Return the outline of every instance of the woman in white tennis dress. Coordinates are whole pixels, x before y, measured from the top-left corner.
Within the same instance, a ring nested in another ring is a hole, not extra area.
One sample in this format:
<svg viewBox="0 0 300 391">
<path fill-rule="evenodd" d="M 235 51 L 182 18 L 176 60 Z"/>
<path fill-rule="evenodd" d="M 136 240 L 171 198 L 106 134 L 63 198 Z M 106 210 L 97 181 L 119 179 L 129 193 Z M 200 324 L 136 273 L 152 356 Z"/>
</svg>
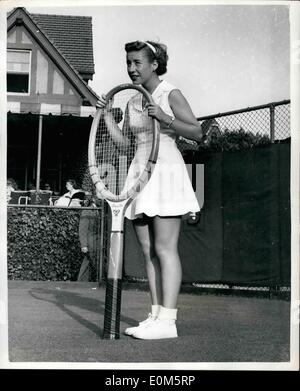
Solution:
<svg viewBox="0 0 300 391">
<path fill-rule="evenodd" d="M 125 45 L 128 74 L 134 84 L 142 85 L 153 97 L 154 104 L 148 105 L 147 115 L 156 118 L 160 124 L 160 140 L 158 158 L 154 171 L 147 185 L 127 209 L 125 216 L 132 220 L 137 236 L 143 252 L 149 284 L 151 301 L 151 311 L 147 319 L 134 327 L 127 328 L 124 333 L 140 339 L 151 339 L 174 338 L 178 336 L 176 327 L 177 309 L 177 301 L 182 279 L 181 264 L 177 249 L 181 220 L 181 216 L 189 212 L 196 212 L 200 210 L 182 156 L 176 145 L 176 137 L 181 136 L 196 141 L 200 141 L 202 137 L 201 127 L 192 112 L 188 103 L 180 91 L 165 80 L 161 80 L 159 76 L 166 73 L 168 56 L 165 44 L 148 41 L 135 41 Z M 104 108 L 107 104 L 106 98 L 103 94 L 98 103 L 98 107 Z M 129 103 L 128 109 L 140 109 L 133 98 Z M 136 138 L 138 144 L 140 136 L 137 131 Z M 131 174 L 129 171 L 129 182 Z"/>
<path fill-rule="evenodd" d="M 174 130 L 166 127 L 164 123 L 160 125 L 160 138 L 159 151 L 156 165 L 153 173 L 145 188 L 130 205 L 126 211 L 125 216 L 130 219 L 136 219 L 144 214 L 150 217 L 159 216 L 178 216 L 183 215 L 189 212 L 195 212 L 199 211 L 199 207 L 183 158 L 177 147 L 176 142 L 177 135 Z M 173 113 L 168 101 L 170 92 L 176 89 L 176 88 L 163 79 L 152 93 L 153 100 L 164 112 L 172 117 Z M 142 110 L 140 103 L 137 99 L 132 99 L 129 103 L 129 110 Z M 136 133 L 137 143 L 139 143 L 139 137 L 142 138 L 143 134 Z M 143 167 L 139 169 L 142 171 Z"/>
</svg>

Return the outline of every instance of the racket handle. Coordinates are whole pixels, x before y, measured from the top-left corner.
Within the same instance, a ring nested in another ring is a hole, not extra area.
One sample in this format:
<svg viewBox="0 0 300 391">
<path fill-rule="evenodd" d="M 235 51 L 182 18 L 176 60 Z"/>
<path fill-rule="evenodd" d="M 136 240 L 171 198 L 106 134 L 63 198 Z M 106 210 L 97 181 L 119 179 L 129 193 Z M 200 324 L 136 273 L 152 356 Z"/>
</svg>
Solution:
<svg viewBox="0 0 300 391">
<path fill-rule="evenodd" d="M 121 279 L 122 277 L 123 259 L 123 244 L 124 236 L 123 232 L 112 232 L 110 236 L 110 246 L 109 261 L 108 268 L 107 277 L 111 279 Z"/>
<path fill-rule="evenodd" d="M 105 303 L 104 326 L 102 339 L 108 339 L 112 340 L 120 338 L 120 323 L 121 297 L 122 283 L 122 279 L 116 279 L 108 278 L 106 282 L 106 294 Z"/>
<path fill-rule="evenodd" d="M 109 260 L 106 283 L 105 311 L 104 318 L 103 339 L 120 339 L 120 321 L 121 305 L 122 283 L 123 246 L 124 235 L 123 230 L 124 222 L 123 209 L 122 211 L 123 205 L 114 206 L 112 203 L 111 208 L 113 216 L 111 233 L 110 238 L 110 243 Z"/>
</svg>

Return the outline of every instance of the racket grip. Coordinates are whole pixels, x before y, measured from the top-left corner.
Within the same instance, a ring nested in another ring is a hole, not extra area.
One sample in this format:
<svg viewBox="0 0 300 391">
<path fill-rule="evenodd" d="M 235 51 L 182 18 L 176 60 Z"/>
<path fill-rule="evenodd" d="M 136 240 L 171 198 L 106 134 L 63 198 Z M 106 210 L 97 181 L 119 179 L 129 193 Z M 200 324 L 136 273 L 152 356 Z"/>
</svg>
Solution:
<svg viewBox="0 0 300 391">
<path fill-rule="evenodd" d="M 108 339 L 112 340 L 120 338 L 120 323 L 121 303 L 122 279 L 117 279 L 107 278 L 106 283 L 106 288 L 105 309 L 104 320 L 103 339 Z"/>
</svg>

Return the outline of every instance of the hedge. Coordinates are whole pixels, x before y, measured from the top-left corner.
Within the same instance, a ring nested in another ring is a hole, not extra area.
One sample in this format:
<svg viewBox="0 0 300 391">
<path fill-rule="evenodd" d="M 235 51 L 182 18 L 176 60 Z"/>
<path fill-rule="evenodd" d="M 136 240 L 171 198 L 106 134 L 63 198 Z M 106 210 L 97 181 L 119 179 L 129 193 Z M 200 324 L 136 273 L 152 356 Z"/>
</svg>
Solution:
<svg viewBox="0 0 300 391">
<path fill-rule="evenodd" d="M 78 235 L 78 230 L 80 211 L 62 209 L 9 207 L 7 219 L 8 259 L 8 278 L 15 280 L 76 280 L 77 276 L 82 260 Z"/>
<path fill-rule="evenodd" d="M 268 135 L 259 133 L 260 132 L 254 133 L 249 131 L 245 131 L 242 127 L 241 129 L 233 130 L 226 129 L 222 132 L 216 131 L 211 134 L 208 139 L 204 139 L 199 142 L 190 141 L 185 139 L 180 138 L 177 142 L 178 149 L 184 154 L 193 151 L 206 152 L 219 152 L 228 151 L 233 152 L 251 149 L 256 147 L 263 146 L 271 144 L 271 141 Z"/>
<path fill-rule="evenodd" d="M 207 144 L 200 142 L 198 148 L 199 151 L 203 150 L 208 151 L 231 151 L 229 152 L 237 151 L 246 150 L 260 146 L 265 145 L 270 145 L 271 141 L 268 135 L 264 135 L 259 133 L 254 133 L 241 128 L 237 130 L 230 130 L 226 129 L 221 133 L 212 134 L 211 138 Z"/>
</svg>

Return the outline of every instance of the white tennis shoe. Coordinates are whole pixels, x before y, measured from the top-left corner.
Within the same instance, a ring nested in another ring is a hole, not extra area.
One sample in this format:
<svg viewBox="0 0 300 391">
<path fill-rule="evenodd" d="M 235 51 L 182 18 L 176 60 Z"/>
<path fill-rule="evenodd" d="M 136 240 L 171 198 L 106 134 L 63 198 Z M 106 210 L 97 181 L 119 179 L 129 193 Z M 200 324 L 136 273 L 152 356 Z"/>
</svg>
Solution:
<svg viewBox="0 0 300 391">
<path fill-rule="evenodd" d="M 176 338 L 178 337 L 176 325 L 175 320 L 157 319 L 155 321 L 147 324 L 143 327 L 137 329 L 132 335 L 134 338 L 147 340 L 156 339 Z"/>
<path fill-rule="evenodd" d="M 127 335 L 132 336 L 136 331 L 141 329 L 146 326 L 154 322 L 154 321 L 158 318 L 150 313 L 149 314 L 147 319 L 141 322 L 139 322 L 139 325 L 134 327 L 130 327 L 126 329 L 124 333 Z"/>
</svg>

